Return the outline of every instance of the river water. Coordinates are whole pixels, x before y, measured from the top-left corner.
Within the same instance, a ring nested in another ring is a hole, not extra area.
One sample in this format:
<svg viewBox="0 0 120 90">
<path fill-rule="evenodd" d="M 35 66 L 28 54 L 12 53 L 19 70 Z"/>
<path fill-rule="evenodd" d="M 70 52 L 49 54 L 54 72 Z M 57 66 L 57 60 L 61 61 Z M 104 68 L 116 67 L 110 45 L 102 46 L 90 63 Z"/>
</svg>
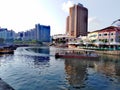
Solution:
<svg viewBox="0 0 120 90">
<path fill-rule="evenodd" d="M 100 58 L 97 60 L 87 59 L 89 60 L 77 59 L 55 59 L 54 54 L 57 49 L 53 47 L 49 47 L 33 48 L 34 47 L 28 48 L 22 47 L 15 50 L 15 51 L 14 55 L 4 55 L 0 56 L 0 78 L 1 78 L 10 85 L 16 90 L 120 90 L 120 58 L 119 56 L 105 55 L 100 55 Z"/>
</svg>

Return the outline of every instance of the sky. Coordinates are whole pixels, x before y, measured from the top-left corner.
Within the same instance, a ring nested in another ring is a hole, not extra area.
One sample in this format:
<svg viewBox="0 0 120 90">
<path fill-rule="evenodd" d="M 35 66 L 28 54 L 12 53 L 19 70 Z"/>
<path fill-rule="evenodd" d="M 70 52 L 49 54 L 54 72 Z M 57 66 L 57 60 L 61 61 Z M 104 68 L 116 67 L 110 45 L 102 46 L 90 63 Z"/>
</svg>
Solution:
<svg viewBox="0 0 120 90">
<path fill-rule="evenodd" d="M 73 6 L 73 4 L 76 4 L 81 3 L 85 7 L 88 9 L 88 31 L 92 31 L 102 29 L 111 25 L 114 20 L 120 19 L 120 14 L 119 10 L 120 6 L 120 0 L 0 0 L 0 27 L 3 28 L 8 28 L 10 31 L 11 29 L 14 30 L 16 32 L 25 31 L 34 28 L 37 23 L 41 24 L 42 25 L 50 25 L 51 27 L 51 35 L 60 34 L 64 34 L 66 30 L 66 18 L 69 14 L 69 8 Z"/>
</svg>

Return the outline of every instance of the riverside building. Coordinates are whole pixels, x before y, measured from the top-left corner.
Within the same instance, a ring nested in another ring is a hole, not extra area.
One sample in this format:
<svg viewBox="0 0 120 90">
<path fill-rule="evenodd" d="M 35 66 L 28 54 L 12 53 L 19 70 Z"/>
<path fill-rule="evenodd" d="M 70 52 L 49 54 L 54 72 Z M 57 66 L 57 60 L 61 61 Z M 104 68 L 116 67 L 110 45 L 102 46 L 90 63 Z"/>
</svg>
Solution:
<svg viewBox="0 0 120 90">
<path fill-rule="evenodd" d="M 50 42 L 50 26 L 40 25 L 41 24 L 36 24 L 35 27 L 35 29 L 37 33 L 36 36 L 37 34 L 36 39 L 37 40 L 43 42 Z"/>
<path fill-rule="evenodd" d="M 14 42 L 13 41 L 15 37 L 15 32 L 13 30 L 9 30 L 6 28 L 0 28 L 0 42 L 2 43 L 6 43 L 10 44 Z"/>
<path fill-rule="evenodd" d="M 120 27 L 110 26 L 111 27 L 107 27 L 103 29 L 94 31 L 89 33 L 88 34 L 88 38 L 92 41 L 94 42 L 99 41 L 104 42 L 106 44 L 110 44 L 114 42 L 115 43 L 120 43 Z"/>
<path fill-rule="evenodd" d="M 37 24 L 36 23 L 35 28 L 28 30 L 25 32 L 18 32 L 21 34 L 18 34 L 17 38 L 18 37 L 22 40 L 29 41 L 30 40 L 34 40 L 42 42 L 50 42 L 50 26 L 40 25 L 41 24 Z"/>
</svg>

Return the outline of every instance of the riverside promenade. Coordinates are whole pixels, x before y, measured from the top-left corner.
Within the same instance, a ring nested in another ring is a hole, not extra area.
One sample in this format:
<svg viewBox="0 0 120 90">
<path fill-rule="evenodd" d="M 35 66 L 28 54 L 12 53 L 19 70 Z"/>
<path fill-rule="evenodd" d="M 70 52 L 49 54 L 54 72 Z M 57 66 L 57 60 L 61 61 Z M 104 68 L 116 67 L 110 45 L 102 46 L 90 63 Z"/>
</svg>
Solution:
<svg viewBox="0 0 120 90">
<path fill-rule="evenodd" d="M 9 85 L 0 78 L 0 90 L 16 90 L 14 89 Z"/>
</svg>

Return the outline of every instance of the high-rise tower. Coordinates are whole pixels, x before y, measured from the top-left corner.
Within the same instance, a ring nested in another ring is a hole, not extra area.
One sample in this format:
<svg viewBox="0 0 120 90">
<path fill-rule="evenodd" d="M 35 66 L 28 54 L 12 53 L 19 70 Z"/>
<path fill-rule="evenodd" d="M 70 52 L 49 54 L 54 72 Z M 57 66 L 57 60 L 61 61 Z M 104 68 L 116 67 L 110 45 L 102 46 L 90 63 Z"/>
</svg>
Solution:
<svg viewBox="0 0 120 90">
<path fill-rule="evenodd" d="M 87 31 L 88 19 L 88 9 L 83 6 L 83 5 L 79 3 L 78 5 L 75 5 L 69 9 L 69 14 L 70 14 L 67 18 L 66 28 L 66 32 L 69 36 L 74 37 L 79 37 L 81 35 L 82 36 L 86 36 L 87 35 Z"/>
<path fill-rule="evenodd" d="M 66 23 L 66 34 L 69 34 L 69 16 L 67 16 Z"/>
</svg>

